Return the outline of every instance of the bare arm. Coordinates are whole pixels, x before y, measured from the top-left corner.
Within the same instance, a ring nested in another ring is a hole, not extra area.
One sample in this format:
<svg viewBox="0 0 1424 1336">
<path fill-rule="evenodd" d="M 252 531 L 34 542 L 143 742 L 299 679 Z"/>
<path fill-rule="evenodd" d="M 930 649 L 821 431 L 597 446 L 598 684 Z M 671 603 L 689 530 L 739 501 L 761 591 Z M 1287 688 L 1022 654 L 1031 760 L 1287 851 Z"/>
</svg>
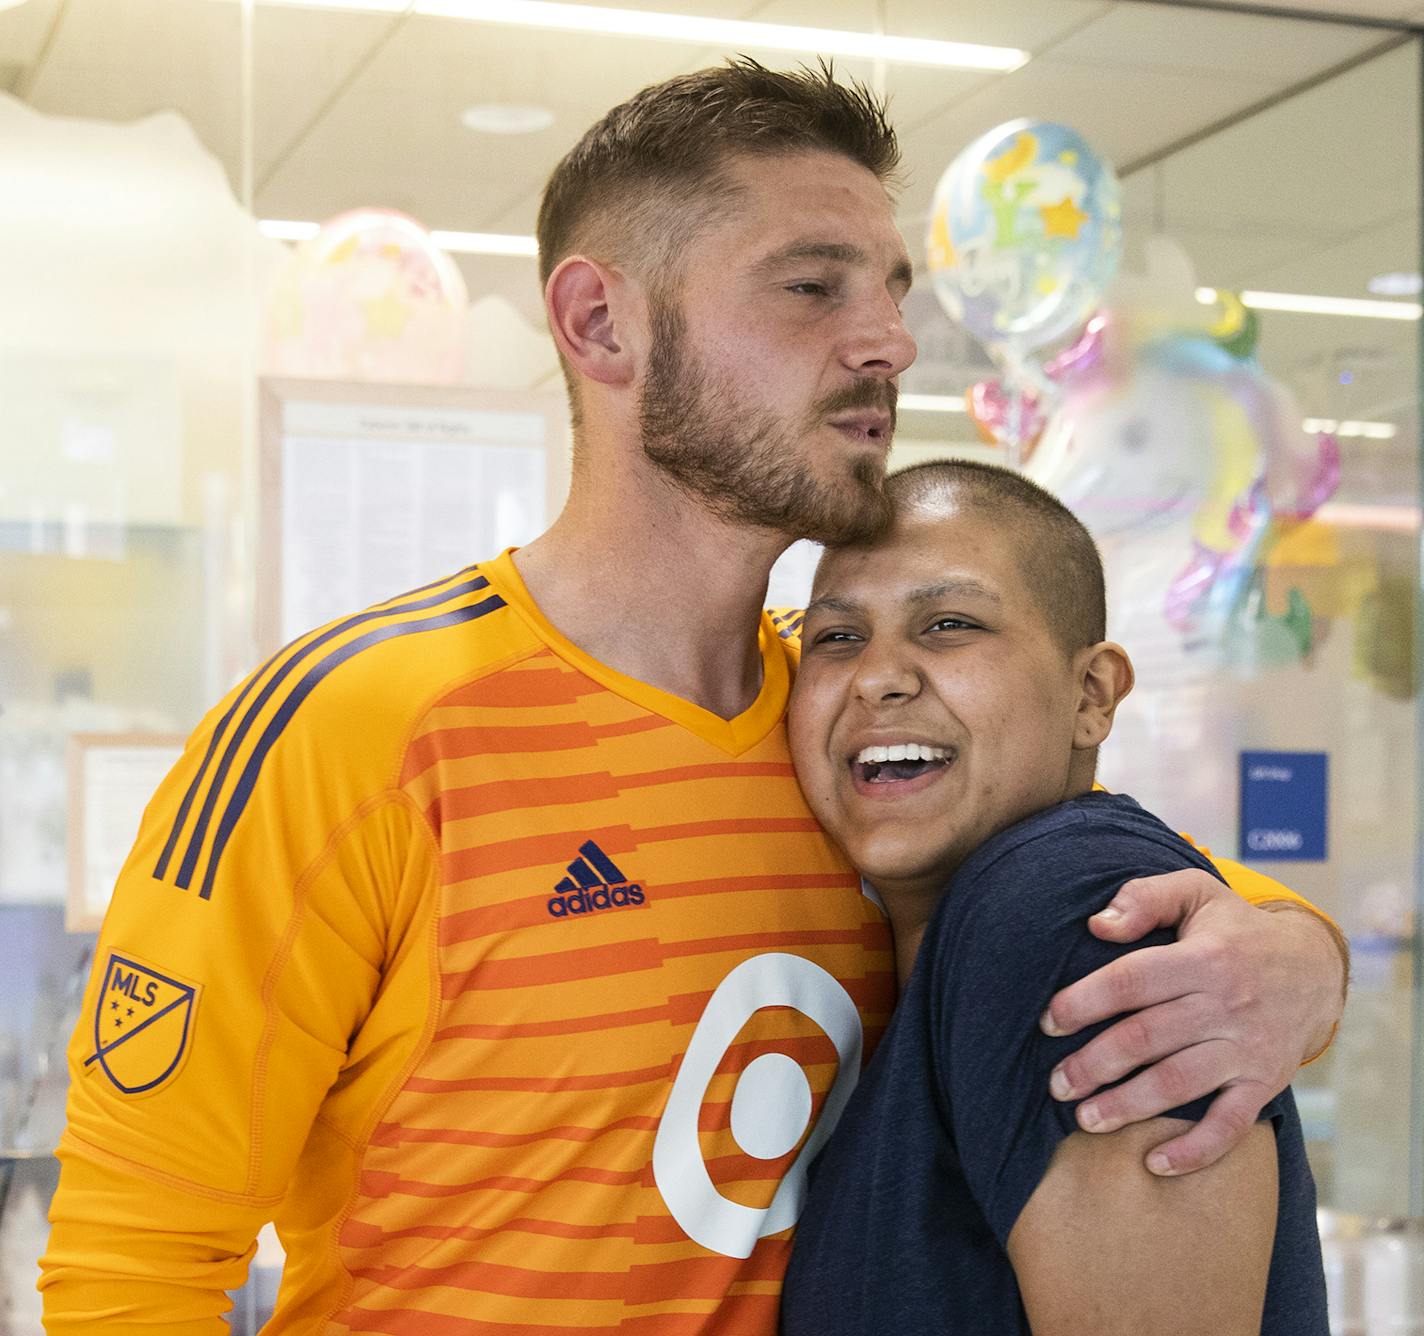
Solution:
<svg viewBox="0 0 1424 1336">
<path fill-rule="evenodd" d="M 1059 1145 L 1047 1172 L 1013 1226 L 1007 1245 L 1034 1336 L 1259 1336 L 1276 1223 L 1277 1167 L 1274 1130 L 1269 1123 L 1256 1123 L 1230 1152 L 1209 1167 L 1181 1177 L 1161 1178 L 1144 1169 L 1146 1151 L 1191 1126 L 1179 1119 L 1157 1118 L 1096 1136 L 1076 1131 Z"/>
</svg>

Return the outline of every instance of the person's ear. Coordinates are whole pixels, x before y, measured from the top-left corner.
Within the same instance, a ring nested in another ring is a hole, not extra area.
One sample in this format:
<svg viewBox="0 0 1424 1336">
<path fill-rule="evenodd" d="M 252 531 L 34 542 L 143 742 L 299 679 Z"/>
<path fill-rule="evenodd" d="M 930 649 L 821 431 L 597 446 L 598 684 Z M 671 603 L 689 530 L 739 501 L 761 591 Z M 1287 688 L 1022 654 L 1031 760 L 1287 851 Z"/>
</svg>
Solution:
<svg viewBox="0 0 1424 1336">
<path fill-rule="evenodd" d="M 629 298 L 624 280 L 615 271 L 587 257 L 573 254 L 559 263 L 546 283 L 545 304 L 552 335 L 563 358 L 580 376 L 608 386 L 630 384 L 636 371 L 627 336 L 620 326 L 627 313 Z"/>
<path fill-rule="evenodd" d="M 1080 690 L 1072 744 L 1075 750 L 1087 750 L 1099 746 L 1110 734 L 1116 708 L 1131 690 L 1135 679 L 1130 659 L 1123 647 L 1111 642 L 1101 642 L 1079 652 L 1075 658 Z"/>
</svg>

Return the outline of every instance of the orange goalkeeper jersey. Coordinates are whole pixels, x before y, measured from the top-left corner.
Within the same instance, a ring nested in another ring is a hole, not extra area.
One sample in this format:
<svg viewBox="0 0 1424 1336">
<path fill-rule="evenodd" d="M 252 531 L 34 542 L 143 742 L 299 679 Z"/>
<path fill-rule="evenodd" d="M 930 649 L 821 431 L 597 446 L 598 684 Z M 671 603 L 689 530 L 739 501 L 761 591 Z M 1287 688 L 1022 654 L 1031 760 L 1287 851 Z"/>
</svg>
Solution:
<svg viewBox="0 0 1424 1336">
<path fill-rule="evenodd" d="M 891 944 L 880 914 L 809 814 L 797 788 L 782 726 L 796 642 L 762 619 L 763 686 L 753 706 L 730 722 L 606 668 L 563 639 L 539 614 L 508 555 L 323 629 L 283 650 L 210 714 L 153 800 L 116 891 L 70 1056 L 73 1082 L 44 1288 L 50 1329 L 156 1330 L 215 1331 L 257 1226 L 274 1216 L 289 1255 L 272 1332 L 346 1331 L 507 1336 L 602 1331 L 659 1336 L 770 1332 L 805 1169 L 894 1002 Z"/>
</svg>

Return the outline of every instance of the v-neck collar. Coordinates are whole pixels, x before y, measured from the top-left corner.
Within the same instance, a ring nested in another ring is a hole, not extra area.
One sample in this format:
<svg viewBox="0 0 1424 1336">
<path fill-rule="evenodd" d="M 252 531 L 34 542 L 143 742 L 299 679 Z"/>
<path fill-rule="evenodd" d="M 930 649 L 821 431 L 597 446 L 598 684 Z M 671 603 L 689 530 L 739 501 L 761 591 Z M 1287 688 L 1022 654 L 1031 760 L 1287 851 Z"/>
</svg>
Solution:
<svg viewBox="0 0 1424 1336">
<path fill-rule="evenodd" d="M 746 711 L 728 720 L 703 707 L 613 669 L 574 645 L 547 620 L 527 589 L 512 558 L 515 548 L 509 548 L 493 561 L 479 566 L 494 588 L 552 651 L 590 678 L 624 698 L 684 728 L 731 756 L 739 756 L 763 740 L 783 719 L 789 695 L 790 675 L 786 655 L 768 614 L 762 613 L 758 634 L 758 645 L 762 664 L 762 682 L 757 697 Z"/>
</svg>

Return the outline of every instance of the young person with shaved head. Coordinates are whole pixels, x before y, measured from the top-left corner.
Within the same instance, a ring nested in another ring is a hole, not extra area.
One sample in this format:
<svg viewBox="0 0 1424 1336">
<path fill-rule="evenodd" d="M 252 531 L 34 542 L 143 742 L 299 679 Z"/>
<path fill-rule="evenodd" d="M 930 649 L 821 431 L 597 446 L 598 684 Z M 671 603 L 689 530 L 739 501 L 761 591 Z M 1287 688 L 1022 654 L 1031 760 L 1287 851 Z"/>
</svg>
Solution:
<svg viewBox="0 0 1424 1336">
<path fill-rule="evenodd" d="M 1095 788 L 1096 755 L 1134 678 L 1126 651 L 1105 639 L 1103 573 L 1092 538 L 1066 507 L 1020 475 L 988 465 L 953 462 L 920 466 L 889 479 L 895 523 L 886 537 L 830 551 L 818 570 L 789 719 L 793 758 L 810 807 L 881 897 L 892 927 L 902 999 L 813 1176 L 783 1297 L 785 1336 L 851 1336 L 887 1326 L 908 1336 L 933 1333 L 1066 1336 L 1329 1336 L 1313 1186 L 1290 1092 L 1226 1091 L 1248 1131 L 1216 1165 L 1187 1177 L 1154 1177 L 1143 1155 L 1202 1116 L 1208 1101 L 1189 1097 L 1147 1121 L 1090 1136 L 1049 1087 L 1097 1027 L 1069 1036 L 1045 1032 L 1040 1020 L 1056 991 L 1107 965 L 1144 961 L 1172 940 L 1162 929 L 1129 946 L 1100 941 L 1086 927 L 1132 879 L 1211 864 L 1130 798 Z M 1196 1006 L 1189 986 L 1174 1005 Z"/>
<path fill-rule="evenodd" d="M 270 1331 L 533 1336 L 559 1329 L 657 1336 L 771 1333 L 805 1173 L 895 1003 L 885 920 L 800 797 L 782 726 L 798 645 L 762 608 L 772 563 L 793 540 L 861 541 L 883 526 L 897 381 L 916 353 L 900 312 L 912 270 L 893 216 L 896 139 L 874 97 L 821 71 L 778 73 L 741 59 L 647 88 L 593 126 L 552 173 L 539 214 L 540 278 L 574 413 L 573 483 L 565 511 L 537 541 L 301 637 L 241 684 L 204 720 L 151 806 L 113 899 L 71 1054 L 72 1090 L 43 1288 L 50 1331 L 217 1333 L 262 1222 L 275 1218 L 289 1258 Z M 1340 1008 L 1342 968 L 1327 925 L 1275 884 L 1233 872 L 1243 893 L 1286 912 L 1263 912 L 1195 867 L 1131 890 L 1116 935 L 1182 920 L 1181 939 L 1134 978 L 1105 972 L 1053 1001 L 1054 1025 L 1067 1029 L 1144 1007 L 1077 1055 L 1069 1080 L 1084 1091 L 1148 1062 L 1147 1073 L 1099 1098 L 1106 1121 L 1148 1119 L 1188 1097 L 1246 1082 L 1264 1102 L 1329 1031 Z M 1162 1153 L 1189 1170 L 1222 1155 L 1255 1113 L 1219 1100 L 1211 1115 Z"/>
</svg>

